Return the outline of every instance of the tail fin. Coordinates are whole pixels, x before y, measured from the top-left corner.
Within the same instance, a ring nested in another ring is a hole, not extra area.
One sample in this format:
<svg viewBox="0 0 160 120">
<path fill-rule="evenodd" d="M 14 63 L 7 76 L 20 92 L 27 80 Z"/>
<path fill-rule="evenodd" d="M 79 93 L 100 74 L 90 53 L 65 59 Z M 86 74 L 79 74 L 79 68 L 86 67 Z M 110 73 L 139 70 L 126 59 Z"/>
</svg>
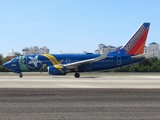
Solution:
<svg viewBox="0 0 160 120">
<path fill-rule="evenodd" d="M 131 38 L 124 46 L 120 51 L 123 53 L 130 55 L 134 55 L 143 54 L 146 41 L 149 29 L 150 23 L 143 23 L 142 25 L 137 31 Z"/>
</svg>

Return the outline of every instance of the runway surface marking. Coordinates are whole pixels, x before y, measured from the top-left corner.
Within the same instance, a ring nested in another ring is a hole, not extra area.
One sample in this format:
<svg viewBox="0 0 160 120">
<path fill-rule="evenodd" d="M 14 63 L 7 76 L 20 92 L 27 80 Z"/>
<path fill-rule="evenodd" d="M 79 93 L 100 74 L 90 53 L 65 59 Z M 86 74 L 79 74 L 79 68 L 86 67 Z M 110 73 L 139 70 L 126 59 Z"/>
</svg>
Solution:
<svg viewBox="0 0 160 120">
<path fill-rule="evenodd" d="M 47 75 L 43 76 L 34 76 L 36 75 L 29 76 L 27 75 L 22 78 L 20 78 L 17 76 L 10 76 L 12 75 L 4 76 L 0 76 L 0 88 L 125 88 L 134 88 L 132 89 L 141 88 L 149 89 L 154 88 L 160 88 L 160 75 L 122 75 L 117 75 L 113 74 L 115 75 L 108 75 L 103 76 L 93 75 L 86 75 L 79 78 L 75 78 L 72 76 L 51 76 Z"/>
</svg>

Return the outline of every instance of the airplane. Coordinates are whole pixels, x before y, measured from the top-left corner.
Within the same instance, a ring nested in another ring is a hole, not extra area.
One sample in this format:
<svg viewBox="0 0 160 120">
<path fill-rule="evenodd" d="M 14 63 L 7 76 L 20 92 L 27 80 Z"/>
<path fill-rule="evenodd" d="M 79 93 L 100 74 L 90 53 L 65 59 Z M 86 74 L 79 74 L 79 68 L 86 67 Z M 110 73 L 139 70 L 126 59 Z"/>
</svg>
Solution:
<svg viewBox="0 0 160 120">
<path fill-rule="evenodd" d="M 74 73 L 75 78 L 79 78 L 80 77 L 80 73 L 78 72 L 84 72 L 99 71 L 112 69 L 117 68 L 139 62 L 143 61 L 145 58 L 149 53 L 144 53 L 144 49 L 149 29 L 150 25 L 150 23 L 143 23 L 140 27 L 124 46 L 118 50 L 111 52 L 109 52 L 110 46 L 108 46 L 106 50 L 101 54 L 85 53 L 87 54 L 38 54 L 19 56 L 14 58 L 7 62 L 3 64 L 3 68 L 4 67 L 9 70 L 19 74 L 19 77 L 22 78 L 23 76 L 22 72 L 39 72 L 48 71 L 48 74 L 53 75 L 66 75 L 67 73 L 74 72 L 75 74 Z"/>
</svg>

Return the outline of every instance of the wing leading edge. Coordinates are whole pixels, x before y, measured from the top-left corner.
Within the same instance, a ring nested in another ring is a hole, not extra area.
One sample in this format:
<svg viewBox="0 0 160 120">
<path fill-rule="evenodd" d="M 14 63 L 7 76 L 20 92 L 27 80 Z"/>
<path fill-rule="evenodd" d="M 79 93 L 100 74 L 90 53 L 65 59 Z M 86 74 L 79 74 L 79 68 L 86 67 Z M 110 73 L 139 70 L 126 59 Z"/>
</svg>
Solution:
<svg viewBox="0 0 160 120">
<path fill-rule="evenodd" d="M 101 56 L 95 58 L 89 59 L 84 60 L 76 62 L 66 64 L 62 65 L 64 66 L 68 69 L 75 69 L 79 66 L 83 64 L 92 63 L 106 58 L 106 57 L 109 52 L 110 46 L 108 46 L 106 50 L 105 50 Z"/>
</svg>

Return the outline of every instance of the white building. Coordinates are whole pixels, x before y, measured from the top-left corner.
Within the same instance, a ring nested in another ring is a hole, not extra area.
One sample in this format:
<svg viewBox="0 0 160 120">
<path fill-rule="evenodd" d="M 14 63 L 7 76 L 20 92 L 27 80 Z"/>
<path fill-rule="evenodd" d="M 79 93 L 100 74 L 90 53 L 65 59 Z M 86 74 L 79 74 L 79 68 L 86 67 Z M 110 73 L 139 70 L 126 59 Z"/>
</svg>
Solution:
<svg viewBox="0 0 160 120">
<path fill-rule="evenodd" d="M 93 52 L 96 54 L 102 54 L 105 50 L 105 48 L 106 50 L 108 46 L 107 46 L 103 44 L 99 44 L 98 47 L 98 49 Z M 117 50 L 117 47 L 113 46 L 110 46 L 109 52 L 111 52 Z"/>
<path fill-rule="evenodd" d="M 49 54 L 49 49 L 45 46 L 41 48 L 39 48 L 38 46 L 34 46 L 29 48 L 27 47 L 23 49 L 22 48 L 23 55 L 32 54 Z"/>
<path fill-rule="evenodd" d="M 152 44 L 151 42 L 147 48 L 145 45 L 144 53 L 153 52 L 153 54 L 147 57 L 158 57 L 159 60 L 160 58 L 160 53 L 159 44 L 158 44 L 154 42 L 152 42 Z"/>
<path fill-rule="evenodd" d="M 43 48 L 40 48 L 40 54 L 49 54 L 49 50 L 50 51 L 45 45 Z"/>
<path fill-rule="evenodd" d="M 15 56 L 16 53 L 19 54 L 21 53 L 17 52 L 16 52 L 12 49 L 8 52 L 8 56 Z"/>
<path fill-rule="evenodd" d="M 153 54 L 149 56 L 148 55 L 148 59 L 150 57 L 158 57 L 159 60 L 160 58 L 160 45 L 154 42 L 150 43 L 148 46 L 149 47 L 145 46 L 144 51 L 144 53 L 153 52 Z M 96 49 L 94 53 L 97 54 L 101 54 L 106 50 L 104 49 L 108 49 L 106 48 L 108 47 L 103 44 L 99 44 L 98 47 L 97 51 Z M 123 46 L 117 47 L 111 46 L 109 51 L 112 52 L 110 51 L 114 51 L 121 48 Z"/>
</svg>

